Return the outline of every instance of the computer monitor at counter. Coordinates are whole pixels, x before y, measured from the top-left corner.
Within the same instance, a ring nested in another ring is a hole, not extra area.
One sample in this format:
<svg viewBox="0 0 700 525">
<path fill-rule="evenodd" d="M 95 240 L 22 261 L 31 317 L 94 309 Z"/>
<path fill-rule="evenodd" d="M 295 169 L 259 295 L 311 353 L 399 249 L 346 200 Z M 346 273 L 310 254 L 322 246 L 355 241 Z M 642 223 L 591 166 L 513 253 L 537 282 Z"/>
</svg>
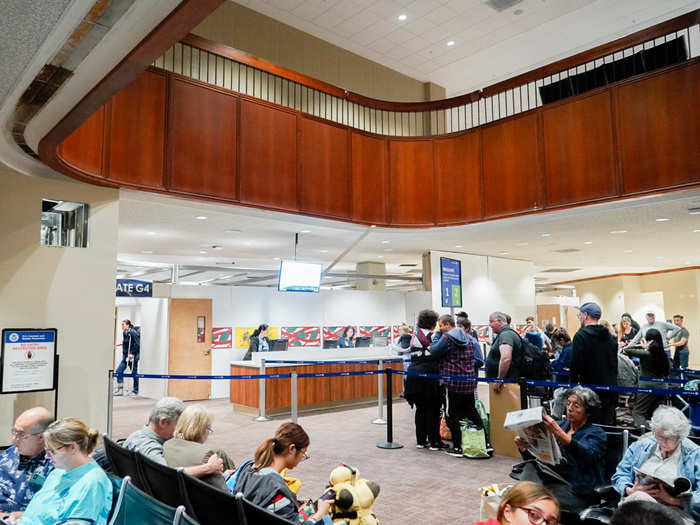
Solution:
<svg viewBox="0 0 700 525">
<path fill-rule="evenodd" d="M 338 348 L 338 342 L 337 338 L 332 340 L 324 340 L 323 343 L 323 348 L 326 349 L 334 348 Z"/>
<path fill-rule="evenodd" d="M 286 351 L 288 348 L 288 339 L 269 339 L 269 351 Z"/>
<path fill-rule="evenodd" d="M 371 342 L 372 338 L 368 336 L 357 336 L 355 340 L 355 346 L 356 348 L 365 347 L 369 347 Z"/>
</svg>

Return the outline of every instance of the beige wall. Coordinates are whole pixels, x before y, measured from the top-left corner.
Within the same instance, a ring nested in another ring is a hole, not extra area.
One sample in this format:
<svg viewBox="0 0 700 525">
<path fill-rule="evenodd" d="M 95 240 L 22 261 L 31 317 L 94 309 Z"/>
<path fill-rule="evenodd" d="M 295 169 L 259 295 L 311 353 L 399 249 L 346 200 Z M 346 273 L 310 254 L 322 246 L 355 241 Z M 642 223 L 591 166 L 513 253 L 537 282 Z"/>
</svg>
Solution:
<svg viewBox="0 0 700 525">
<path fill-rule="evenodd" d="M 432 83 L 427 88 L 424 83 L 369 60 L 235 3 L 226 1 L 192 32 L 198 35 L 246 52 L 282 66 L 368 97 L 396 101 L 418 101 L 445 98 L 445 89 Z"/>
<path fill-rule="evenodd" d="M 618 322 L 621 313 L 626 311 L 632 313 L 644 305 L 645 295 L 652 292 L 662 292 L 664 309 L 666 318 L 670 318 L 675 314 L 682 314 L 685 318 L 684 324 L 689 331 L 690 367 L 700 369 L 700 306 L 698 300 L 700 296 L 700 270 L 691 269 L 683 271 L 674 271 L 647 275 L 604 278 L 574 283 L 582 302 L 593 301 L 599 303 L 603 311 L 603 317 L 612 322 Z M 636 320 L 641 323 L 645 322 L 643 316 L 637 315 Z"/>
<path fill-rule="evenodd" d="M 114 322 L 114 282 L 116 271 L 118 212 L 118 190 L 79 183 L 22 175 L 0 163 L 0 236 L 3 245 L 0 254 L 0 328 L 40 327 L 58 329 L 58 352 L 60 356 L 59 389 L 59 417 L 76 416 L 102 431 L 106 430 L 107 400 L 107 371 L 112 365 Z M 89 248 L 74 248 L 45 247 L 39 245 L 41 201 L 44 197 L 84 202 L 90 204 L 89 227 Z M 38 403 L 53 408 L 53 392 L 0 395 L 0 444 L 9 444 L 12 421 L 19 412 Z"/>
</svg>

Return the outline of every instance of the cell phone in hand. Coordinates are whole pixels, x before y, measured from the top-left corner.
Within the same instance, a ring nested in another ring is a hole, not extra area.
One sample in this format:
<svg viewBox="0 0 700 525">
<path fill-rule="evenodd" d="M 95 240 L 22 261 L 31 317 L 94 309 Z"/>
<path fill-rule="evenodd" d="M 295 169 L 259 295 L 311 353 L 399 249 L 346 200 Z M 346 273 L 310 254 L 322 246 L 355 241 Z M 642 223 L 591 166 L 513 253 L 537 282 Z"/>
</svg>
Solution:
<svg viewBox="0 0 700 525">
<path fill-rule="evenodd" d="M 318 499 L 323 500 L 335 500 L 336 494 L 335 490 L 330 490 L 326 492 Z"/>
</svg>

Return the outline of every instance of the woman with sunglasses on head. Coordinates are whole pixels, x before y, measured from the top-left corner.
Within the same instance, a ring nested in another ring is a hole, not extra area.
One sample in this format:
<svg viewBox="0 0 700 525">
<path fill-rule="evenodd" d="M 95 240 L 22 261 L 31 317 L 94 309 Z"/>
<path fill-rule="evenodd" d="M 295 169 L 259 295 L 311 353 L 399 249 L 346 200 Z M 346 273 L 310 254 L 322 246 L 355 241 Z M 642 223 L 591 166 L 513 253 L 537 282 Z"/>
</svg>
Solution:
<svg viewBox="0 0 700 525">
<path fill-rule="evenodd" d="M 89 428 L 81 420 L 74 418 L 67 418 L 53 422 L 44 432 L 45 450 L 56 468 L 47 477 L 41 489 L 33 497 L 24 513 L 16 513 L 7 519 L 7 523 L 18 523 L 22 525 L 42 525 L 74 520 L 90 522 L 96 525 L 106 525 L 112 504 L 112 484 L 105 473 L 89 455 L 94 449 L 99 435 L 98 430 Z"/>
<path fill-rule="evenodd" d="M 297 522 L 300 504 L 295 494 L 289 487 L 283 476 L 284 471 L 295 468 L 300 462 L 308 458 L 307 452 L 310 442 L 309 437 L 300 425 L 289 422 L 281 425 L 277 430 L 274 437 L 266 440 L 259 445 L 253 459 L 242 464 L 227 484 L 234 494 L 241 492 L 245 499 L 266 509 L 283 518 Z M 317 511 L 303 522 L 303 525 L 309 525 L 321 520 L 327 514 L 332 503 L 332 500 L 318 499 Z"/>
<path fill-rule="evenodd" d="M 163 446 L 163 455 L 168 466 L 175 468 L 202 465 L 208 465 L 211 469 L 210 473 L 201 477 L 202 481 L 226 491 L 225 475 L 232 473 L 236 466 L 225 451 L 212 449 L 204 443 L 212 432 L 212 417 L 202 405 L 195 404 L 187 406 L 178 419 L 173 434 L 173 438 L 166 441 Z"/>
<path fill-rule="evenodd" d="M 487 522 L 476 522 L 471 525 L 558 525 L 560 512 L 558 504 L 553 494 L 543 486 L 533 482 L 523 481 L 516 484 L 505 493 L 498 508 L 497 519 L 491 519 Z"/>
</svg>

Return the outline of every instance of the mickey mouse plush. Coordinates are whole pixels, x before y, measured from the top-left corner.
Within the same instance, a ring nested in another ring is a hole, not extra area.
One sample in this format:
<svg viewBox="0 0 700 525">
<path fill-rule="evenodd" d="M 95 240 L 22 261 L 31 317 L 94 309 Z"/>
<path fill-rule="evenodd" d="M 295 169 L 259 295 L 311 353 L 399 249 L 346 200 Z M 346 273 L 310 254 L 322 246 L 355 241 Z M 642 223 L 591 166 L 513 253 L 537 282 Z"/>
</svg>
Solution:
<svg viewBox="0 0 700 525">
<path fill-rule="evenodd" d="M 330 473 L 330 487 L 335 493 L 335 501 L 331 508 L 331 516 L 334 524 L 359 525 L 377 525 L 378 521 L 371 508 L 380 491 L 380 486 L 375 482 L 359 478 L 359 472 L 356 468 L 343 464 L 341 464 Z"/>
</svg>

